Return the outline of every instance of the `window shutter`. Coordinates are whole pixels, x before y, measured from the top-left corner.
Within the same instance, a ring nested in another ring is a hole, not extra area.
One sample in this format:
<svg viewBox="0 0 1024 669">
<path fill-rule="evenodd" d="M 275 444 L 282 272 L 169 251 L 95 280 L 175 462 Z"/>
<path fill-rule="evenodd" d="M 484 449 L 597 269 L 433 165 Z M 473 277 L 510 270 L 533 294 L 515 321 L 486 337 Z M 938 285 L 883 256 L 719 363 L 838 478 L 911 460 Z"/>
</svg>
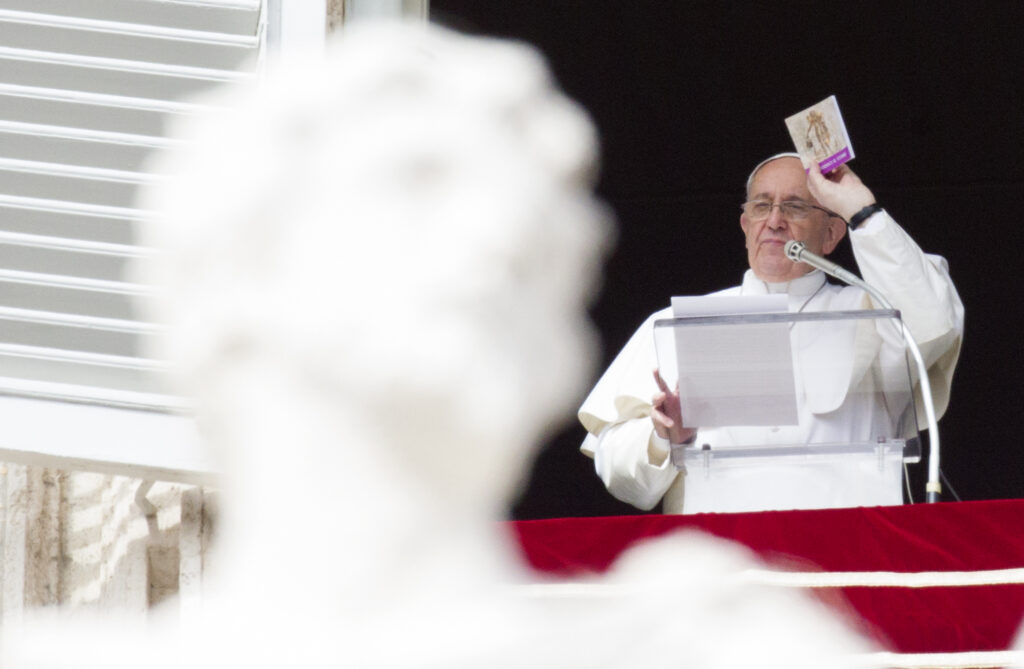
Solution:
<svg viewBox="0 0 1024 669">
<path fill-rule="evenodd" d="M 136 189 L 161 175 L 146 173 L 147 157 L 172 145 L 162 131 L 168 119 L 201 111 L 188 97 L 210 86 L 254 78 L 263 47 L 265 13 L 262 0 L 0 0 L 0 426 L 0 460 L 197 483 L 210 480 L 212 470 L 184 401 L 168 392 L 165 363 L 144 357 L 144 343 L 157 329 L 138 317 L 135 301 L 150 298 L 151 288 L 126 281 L 122 273 L 129 261 L 152 253 L 137 243 L 137 235 L 154 217 L 136 207 Z"/>
<path fill-rule="evenodd" d="M 143 357 L 143 342 L 154 334 L 154 326 L 139 319 L 134 304 L 150 295 L 150 288 L 125 281 L 122 274 L 128 260 L 151 253 L 136 243 L 136 234 L 152 217 L 135 206 L 138 187 L 161 176 L 144 172 L 146 158 L 172 144 L 162 133 L 167 119 L 197 112 L 197 106 L 184 100 L 209 86 L 254 78 L 262 36 L 260 0 L 102 0 L 0 0 L 0 394 L 161 411 L 182 408 L 182 401 L 166 392 L 164 362 Z"/>
</svg>

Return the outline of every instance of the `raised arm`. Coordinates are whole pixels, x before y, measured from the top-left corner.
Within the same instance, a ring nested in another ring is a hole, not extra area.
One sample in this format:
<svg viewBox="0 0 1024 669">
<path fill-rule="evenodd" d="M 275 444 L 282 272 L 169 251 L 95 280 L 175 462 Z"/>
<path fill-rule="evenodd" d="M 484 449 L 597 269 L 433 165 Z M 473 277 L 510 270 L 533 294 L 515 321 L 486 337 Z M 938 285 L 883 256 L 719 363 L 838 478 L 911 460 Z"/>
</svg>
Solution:
<svg viewBox="0 0 1024 669">
<path fill-rule="evenodd" d="M 919 345 L 927 366 L 937 413 L 941 415 L 947 406 L 953 372 L 959 355 L 964 325 L 964 307 L 950 276 L 947 263 L 942 257 L 925 253 L 903 228 L 898 225 L 886 211 L 879 209 L 851 231 L 850 240 L 859 269 L 864 279 L 882 293 L 901 312 L 903 320 Z M 821 204 L 849 220 L 866 207 L 877 203 L 874 195 L 846 164 L 827 176 L 822 176 L 816 165 L 808 172 L 808 189 Z"/>
</svg>

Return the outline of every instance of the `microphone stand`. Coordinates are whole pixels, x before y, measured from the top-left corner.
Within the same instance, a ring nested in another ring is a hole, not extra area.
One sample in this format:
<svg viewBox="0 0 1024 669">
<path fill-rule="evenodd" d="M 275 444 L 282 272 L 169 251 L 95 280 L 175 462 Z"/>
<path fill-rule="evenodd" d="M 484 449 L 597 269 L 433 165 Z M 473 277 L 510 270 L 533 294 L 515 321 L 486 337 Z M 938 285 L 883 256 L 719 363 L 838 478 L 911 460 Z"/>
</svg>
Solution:
<svg viewBox="0 0 1024 669">
<path fill-rule="evenodd" d="M 929 433 L 929 463 L 928 480 L 926 486 L 926 503 L 938 503 L 941 489 L 939 459 L 940 455 L 940 440 L 928 373 L 916 341 L 901 318 L 900 322 L 904 338 L 919 371 L 919 380 Z M 894 306 L 877 290 L 864 281 L 859 276 L 824 258 L 806 250 L 803 242 L 791 240 L 785 244 L 785 253 L 793 262 L 804 262 L 846 283 L 863 289 L 881 306 L 886 309 L 895 310 Z"/>
</svg>

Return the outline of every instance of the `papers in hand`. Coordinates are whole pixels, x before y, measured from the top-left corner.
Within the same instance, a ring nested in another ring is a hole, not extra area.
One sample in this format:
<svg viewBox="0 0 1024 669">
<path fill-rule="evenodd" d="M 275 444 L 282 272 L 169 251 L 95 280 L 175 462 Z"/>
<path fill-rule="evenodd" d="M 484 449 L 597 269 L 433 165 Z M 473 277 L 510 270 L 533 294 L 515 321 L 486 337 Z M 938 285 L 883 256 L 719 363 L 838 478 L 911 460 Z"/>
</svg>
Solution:
<svg viewBox="0 0 1024 669">
<path fill-rule="evenodd" d="M 813 160 L 817 161 L 822 173 L 827 173 L 854 158 L 854 151 L 834 95 L 784 120 L 805 168 L 809 168 Z"/>
<path fill-rule="evenodd" d="M 687 427 L 766 426 L 794 425 L 798 424 L 792 352 L 790 346 L 789 323 L 706 323 L 674 326 L 674 344 L 658 344 L 659 364 L 667 381 L 677 371 L 682 414 Z M 672 305 L 675 318 L 787 312 L 787 295 L 725 296 L 672 297 Z"/>
</svg>

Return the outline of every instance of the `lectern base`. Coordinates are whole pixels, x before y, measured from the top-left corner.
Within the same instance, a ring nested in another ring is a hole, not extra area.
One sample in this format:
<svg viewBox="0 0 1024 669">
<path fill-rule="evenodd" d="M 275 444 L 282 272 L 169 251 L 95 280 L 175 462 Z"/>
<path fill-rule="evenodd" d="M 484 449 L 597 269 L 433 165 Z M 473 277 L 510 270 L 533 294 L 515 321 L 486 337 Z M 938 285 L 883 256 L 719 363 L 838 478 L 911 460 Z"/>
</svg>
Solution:
<svg viewBox="0 0 1024 669">
<path fill-rule="evenodd" d="M 732 512 L 898 505 L 903 503 L 902 486 L 903 456 L 896 451 L 883 454 L 850 454 L 842 456 L 813 456 L 785 458 L 745 458 L 740 460 L 688 458 L 683 513 Z"/>
</svg>

